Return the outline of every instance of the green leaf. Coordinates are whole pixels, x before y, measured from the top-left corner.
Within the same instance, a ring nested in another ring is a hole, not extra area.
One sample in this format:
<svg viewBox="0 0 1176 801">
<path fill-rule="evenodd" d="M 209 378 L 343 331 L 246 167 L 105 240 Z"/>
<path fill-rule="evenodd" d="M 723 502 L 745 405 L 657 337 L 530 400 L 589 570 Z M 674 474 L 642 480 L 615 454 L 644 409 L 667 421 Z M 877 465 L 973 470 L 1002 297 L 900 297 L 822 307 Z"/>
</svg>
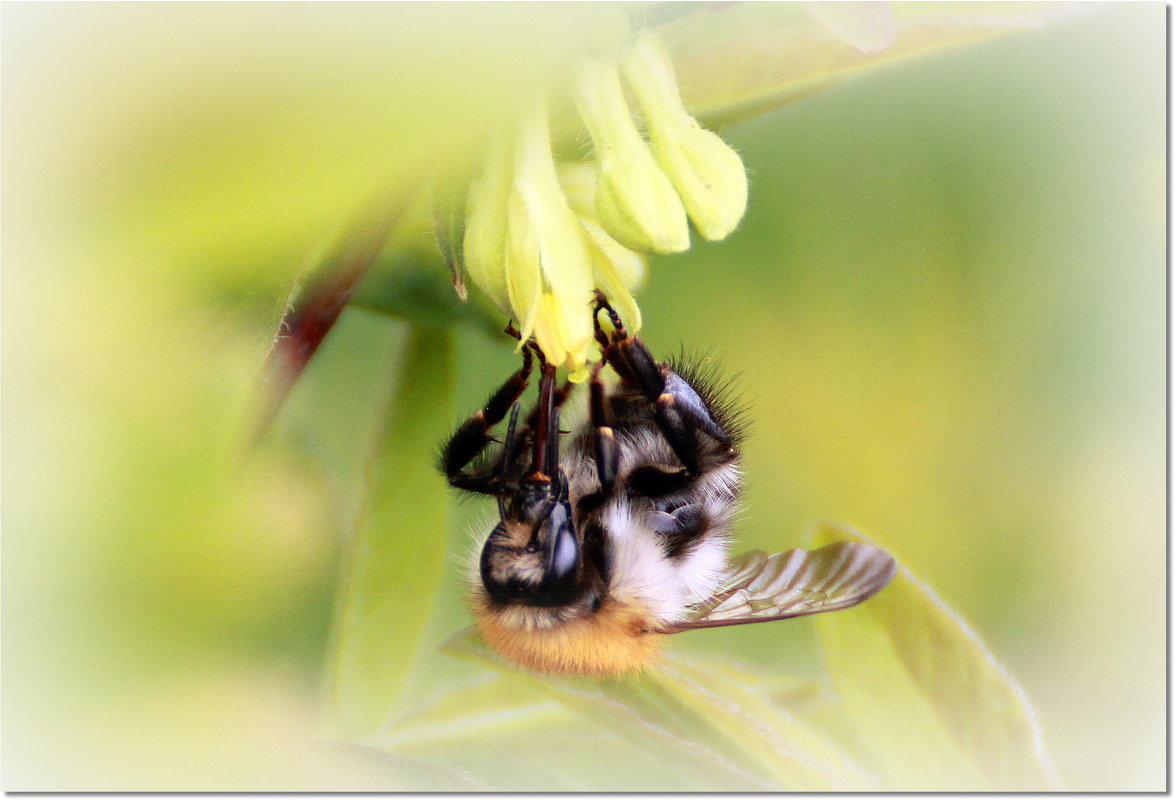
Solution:
<svg viewBox="0 0 1176 801">
<path fill-rule="evenodd" d="M 339 744 L 344 748 L 378 763 L 377 769 L 383 773 L 383 786 L 373 787 L 364 786 L 355 788 L 332 786 L 335 791 L 342 792 L 377 790 L 387 792 L 468 792 L 488 789 L 484 782 L 467 771 L 435 761 L 397 754 L 392 754 L 365 746 Z"/>
<path fill-rule="evenodd" d="M 797 16 L 790 4 L 738 4 L 734 7 L 716 7 L 668 23 L 660 30 L 675 51 L 675 67 L 684 100 L 690 112 L 708 127 L 719 127 L 759 115 L 810 96 L 843 79 L 879 66 L 940 49 L 1011 33 L 1039 28 L 1050 12 L 1049 4 L 1028 8 L 1018 15 L 1005 13 L 1003 4 L 989 4 L 988 10 L 926 14 L 891 21 L 880 8 L 829 10 L 827 6 L 884 6 L 879 3 L 815 3 L 816 13 L 827 25 Z"/>
<path fill-rule="evenodd" d="M 690 789 L 677 778 L 675 768 L 634 750 L 630 745 L 594 722 L 577 716 L 521 674 L 480 672 L 477 676 L 422 700 L 419 706 L 378 739 L 377 747 L 398 756 L 407 756 L 449 766 L 478 777 L 486 789 L 505 791 L 540 791 Z"/>
<path fill-rule="evenodd" d="M 524 728 L 540 723 L 547 723 L 564 716 L 561 705 L 519 677 L 507 674 L 480 673 L 475 677 L 425 700 L 415 709 L 380 736 L 376 744 L 382 749 L 395 750 L 407 745 L 420 746 L 424 744 L 454 741 L 471 743 L 502 736 L 513 729 Z"/>
<path fill-rule="evenodd" d="M 303 285 L 296 285 L 284 306 L 263 371 L 259 407 L 253 427 L 255 442 L 263 434 L 275 417 L 307 365 L 337 321 L 339 316 L 406 212 L 420 177 L 414 176 L 396 182 L 374 196 L 321 258 Z"/>
<path fill-rule="evenodd" d="M 678 703 L 647 676 L 617 680 L 599 680 L 519 674 L 525 676 L 537 686 L 557 699 L 576 714 L 598 722 L 633 744 L 642 752 L 679 767 L 683 781 L 692 789 L 716 791 L 722 790 L 735 791 L 780 789 L 765 776 L 751 772 L 731 756 L 732 745 L 717 734 L 709 724 Z M 500 670 L 515 672 L 514 668 L 487 647 L 472 629 L 454 637 L 445 648 L 447 652 L 488 664 Z"/>
<path fill-rule="evenodd" d="M 903 567 L 889 586 L 859 608 L 815 618 L 828 671 L 861 744 L 891 790 L 971 790 L 1029 791 L 1061 789 L 1044 755 L 1034 713 L 1021 689 L 990 653 L 975 633 L 925 585 Z M 826 525 L 816 533 L 815 546 L 837 541 L 869 542 L 849 528 Z"/>
<path fill-rule="evenodd" d="M 782 695 L 797 706 L 803 706 L 803 696 L 818 692 L 812 683 L 762 673 L 747 666 L 711 656 L 703 658 L 667 649 L 656 668 L 665 682 L 672 685 L 683 702 L 707 717 L 749 754 L 755 756 L 785 789 L 817 789 L 858 790 L 873 789 L 866 774 L 848 756 L 841 747 L 808 725 L 803 718 L 790 712 L 787 707 L 773 701 L 773 695 Z"/>
<path fill-rule="evenodd" d="M 881 50 L 894 42 L 897 31 L 893 9 L 890 3 L 873 1 L 869 2 L 805 2 L 806 10 L 858 50 L 865 52 Z"/>
<path fill-rule="evenodd" d="M 444 439 L 453 420 L 454 364 L 452 332 L 414 325 L 407 336 L 386 429 L 376 445 L 369 475 L 369 492 L 365 512 L 360 516 L 336 611 L 328 674 L 328 724 L 338 736 L 366 743 L 388 723 L 419 649 L 418 645 L 443 574 L 448 523 L 448 499 L 443 484 L 439 483 L 433 461 L 436 444 Z"/>
<path fill-rule="evenodd" d="M 667 652 L 658 667 L 633 677 L 604 680 L 519 673 L 579 715 L 599 723 L 659 761 L 675 765 L 688 789 L 714 791 L 859 789 L 866 786 L 865 777 L 835 746 L 773 704 L 767 693 L 750 688 L 763 685 L 762 679 L 744 685 L 738 671 L 725 664 L 700 661 Z M 505 671 L 516 671 L 484 645 L 472 630 L 458 635 L 445 647 L 448 652 L 487 663 Z"/>
<path fill-rule="evenodd" d="M 443 278 L 436 256 L 421 253 L 395 252 L 383 256 L 359 285 L 350 305 L 422 326 L 445 327 L 468 323 L 488 334 L 500 336 L 505 326 L 507 317 L 481 301 L 483 297 L 479 292 L 467 302 L 461 301 L 452 287 Z"/>
</svg>

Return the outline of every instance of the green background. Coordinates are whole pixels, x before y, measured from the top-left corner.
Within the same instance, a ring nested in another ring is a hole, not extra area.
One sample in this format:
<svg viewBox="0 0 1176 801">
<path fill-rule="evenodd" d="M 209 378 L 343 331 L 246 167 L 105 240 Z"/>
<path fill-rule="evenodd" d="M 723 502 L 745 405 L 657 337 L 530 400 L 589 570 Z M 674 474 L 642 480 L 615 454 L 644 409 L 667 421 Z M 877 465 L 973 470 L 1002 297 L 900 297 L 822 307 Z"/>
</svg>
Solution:
<svg viewBox="0 0 1176 801">
<path fill-rule="evenodd" d="M 582 38 L 591 8 L 403 7 L 5 5 L 3 46 L 3 656 L 6 789 L 346 789 L 384 786 L 379 758 L 321 743 L 315 729 L 324 650 L 341 557 L 405 325 L 360 309 L 346 312 L 258 454 L 242 460 L 239 442 L 252 387 L 288 285 L 387 170 L 457 148 L 516 61 L 553 55 L 505 48 L 526 25 L 546 28 L 551 52 Z M 1038 708 L 1046 749 L 1068 790 L 1163 789 L 1165 773 L 1165 6 L 1147 3 L 1084 7 L 1041 28 L 887 67 L 725 132 L 751 173 L 749 215 L 731 238 L 653 261 L 640 300 L 648 344 L 661 355 L 683 347 L 710 355 L 732 376 L 751 413 L 741 545 L 776 550 L 801 546 L 815 521 L 845 521 L 884 544 L 973 625 Z M 682 634 L 678 648 L 723 653 L 801 677 L 820 670 L 809 621 Z M 507 345 L 463 328 L 458 335 L 456 415 L 473 410 L 516 363 Z M 464 552 L 487 508 L 463 503 L 450 530 L 446 581 L 425 635 L 430 648 L 469 623 L 461 601 Z M 405 247 L 425 250 L 428 237 L 413 230 Z"/>
</svg>

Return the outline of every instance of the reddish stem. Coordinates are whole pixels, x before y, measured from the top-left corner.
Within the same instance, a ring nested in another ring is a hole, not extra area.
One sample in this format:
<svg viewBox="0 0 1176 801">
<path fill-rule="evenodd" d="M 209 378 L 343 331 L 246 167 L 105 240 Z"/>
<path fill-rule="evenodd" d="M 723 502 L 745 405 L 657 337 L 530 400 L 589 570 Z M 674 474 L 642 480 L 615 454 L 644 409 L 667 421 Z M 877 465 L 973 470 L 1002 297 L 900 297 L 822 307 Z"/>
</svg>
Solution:
<svg viewBox="0 0 1176 801">
<path fill-rule="evenodd" d="M 276 416 L 293 387 L 352 297 L 356 288 L 382 250 L 397 223 L 401 220 L 419 182 L 419 176 L 399 181 L 373 198 L 313 273 L 306 285 L 288 305 L 283 315 L 262 372 L 260 383 L 260 408 L 252 428 L 251 446 L 256 444 Z"/>
</svg>

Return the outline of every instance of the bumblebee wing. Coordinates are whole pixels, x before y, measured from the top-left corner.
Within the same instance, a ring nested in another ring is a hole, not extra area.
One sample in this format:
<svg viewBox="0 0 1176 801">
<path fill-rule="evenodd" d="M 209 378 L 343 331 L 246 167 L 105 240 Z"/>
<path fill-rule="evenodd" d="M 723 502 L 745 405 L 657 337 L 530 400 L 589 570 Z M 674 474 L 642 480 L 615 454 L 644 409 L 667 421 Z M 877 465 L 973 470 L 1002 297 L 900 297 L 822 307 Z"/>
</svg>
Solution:
<svg viewBox="0 0 1176 801">
<path fill-rule="evenodd" d="M 710 599 L 693 607 L 689 618 L 661 629 L 661 633 L 674 633 L 686 630 L 778 620 L 846 608 L 864 601 L 885 587 L 898 569 L 895 560 L 882 549 L 862 543 L 840 542 L 811 551 L 797 549 L 770 556 L 761 551 L 747 552 L 731 560 L 719 591 Z"/>
</svg>

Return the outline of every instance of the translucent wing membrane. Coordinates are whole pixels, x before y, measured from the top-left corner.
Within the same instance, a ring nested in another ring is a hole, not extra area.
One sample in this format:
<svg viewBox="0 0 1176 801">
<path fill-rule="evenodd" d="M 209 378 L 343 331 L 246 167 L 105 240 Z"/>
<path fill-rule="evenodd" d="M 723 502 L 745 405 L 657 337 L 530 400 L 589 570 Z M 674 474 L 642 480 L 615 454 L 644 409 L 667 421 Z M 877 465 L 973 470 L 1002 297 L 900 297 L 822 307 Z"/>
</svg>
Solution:
<svg viewBox="0 0 1176 801">
<path fill-rule="evenodd" d="M 751 551 L 734 558 L 729 564 L 726 577 L 719 591 L 710 599 L 694 607 L 688 619 L 662 629 L 663 634 L 686 630 L 778 620 L 846 608 L 864 601 L 886 586 L 895 574 L 896 564 L 892 557 L 877 547 L 859 543 L 842 542 L 829 545 L 813 551 L 793 550 L 770 556 L 761 551 Z"/>
</svg>

